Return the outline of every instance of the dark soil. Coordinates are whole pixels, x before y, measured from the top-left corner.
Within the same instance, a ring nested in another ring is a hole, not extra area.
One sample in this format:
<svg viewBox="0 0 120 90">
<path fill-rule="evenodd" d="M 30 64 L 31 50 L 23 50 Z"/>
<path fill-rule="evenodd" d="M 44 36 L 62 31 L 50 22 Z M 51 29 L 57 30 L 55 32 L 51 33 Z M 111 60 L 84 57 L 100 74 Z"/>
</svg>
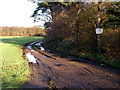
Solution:
<svg viewBox="0 0 120 90">
<path fill-rule="evenodd" d="M 22 49 L 24 50 L 24 54 L 28 52 L 31 52 L 35 57 L 39 59 L 38 62 L 38 64 L 30 64 L 31 72 L 30 81 L 27 82 L 22 85 L 22 88 L 89 88 L 93 89 L 100 88 L 120 88 L 120 73 L 119 69 L 112 68 L 108 67 L 103 67 L 99 65 L 93 64 L 95 63 L 83 62 L 82 60 L 78 62 L 77 63 L 75 59 L 68 57 L 70 58 L 62 58 L 51 53 L 47 52 L 42 53 L 38 51 L 34 51 L 34 52 L 29 49 L 26 46 Z M 53 57 L 55 58 L 52 58 Z"/>
</svg>

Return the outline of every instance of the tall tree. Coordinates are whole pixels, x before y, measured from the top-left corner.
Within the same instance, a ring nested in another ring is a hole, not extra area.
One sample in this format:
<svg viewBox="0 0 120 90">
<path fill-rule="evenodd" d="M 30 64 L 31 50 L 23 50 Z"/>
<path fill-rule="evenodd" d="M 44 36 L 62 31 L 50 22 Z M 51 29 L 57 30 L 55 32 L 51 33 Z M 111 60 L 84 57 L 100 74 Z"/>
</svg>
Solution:
<svg viewBox="0 0 120 90">
<path fill-rule="evenodd" d="M 113 2 L 109 3 L 109 8 L 105 8 L 108 10 L 106 10 L 107 16 L 108 18 L 104 21 L 103 26 L 106 28 L 115 28 L 120 27 L 120 2 Z"/>
</svg>

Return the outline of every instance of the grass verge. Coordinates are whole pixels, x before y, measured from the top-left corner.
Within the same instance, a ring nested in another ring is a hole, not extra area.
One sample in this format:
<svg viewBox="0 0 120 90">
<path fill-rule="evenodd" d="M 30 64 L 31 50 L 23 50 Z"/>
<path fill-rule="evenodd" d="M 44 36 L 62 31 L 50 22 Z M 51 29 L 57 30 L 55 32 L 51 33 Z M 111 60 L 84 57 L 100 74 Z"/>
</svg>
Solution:
<svg viewBox="0 0 120 90">
<path fill-rule="evenodd" d="M 42 39 L 44 37 L 1 37 L 2 41 L 1 43 L 0 41 L 1 56 L 0 60 L 2 60 L 2 68 L 1 66 L 2 70 L 2 88 L 19 88 L 23 83 L 29 79 L 30 70 L 28 65 L 28 61 L 23 59 L 22 55 L 22 51 L 21 47 L 22 48 L 24 44 L 34 41 Z"/>
<path fill-rule="evenodd" d="M 119 60 L 112 58 L 112 59 L 108 57 L 103 54 L 92 53 L 88 52 L 83 52 L 78 50 L 77 47 L 75 47 L 74 43 L 68 42 L 63 42 L 62 40 L 56 39 L 57 40 L 45 41 L 42 43 L 45 48 L 48 49 L 58 52 L 63 54 L 62 58 L 63 57 L 65 57 L 69 55 L 79 57 L 80 58 L 89 60 L 94 62 L 99 63 L 105 64 L 105 66 L 109 66 L 117 68 L 120 68 L 120 60 Z"/>
</svg>

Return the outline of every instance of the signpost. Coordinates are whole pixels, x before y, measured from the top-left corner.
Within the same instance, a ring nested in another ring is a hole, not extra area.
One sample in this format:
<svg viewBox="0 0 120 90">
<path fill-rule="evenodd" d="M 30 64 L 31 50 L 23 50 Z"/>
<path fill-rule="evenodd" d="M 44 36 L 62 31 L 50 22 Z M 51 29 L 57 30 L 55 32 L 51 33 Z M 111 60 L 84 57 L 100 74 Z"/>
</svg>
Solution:
<svg viewBox="0 0 120 90">
<path fill-rule="evenodd" d="M 96 32 L 97 36 L 98 48 L 97 46 L 99 55 L 101 52 L 101 47 L 100 44 L 101 46 L 100 42 L 101 44 L 100 38 L 100 34 L 104 33 L 103 32 L 103 28 L 96 28 Z"/>
<path fill-rule="evenodd" d="M 102 34 L 103 32 L 103 28 L 96 28 L 96 34 Z"/>
<path fill-rule="evenodd" d="M 96 32 L 97 36 L 97 40 L 98 46 L 97 44 L 98 48 L 97 46 L 98 50 L 99 55 L 101 52 L 101 47 L 100 34 L 104 33 L 103 32 L 103 28 L 101 28 L 101 18 L 102 6 L 101 7 L 102 2 L 98 2 L 98 11 L 99 9 L 98 14 L 98 18 Z"/>
</svg>

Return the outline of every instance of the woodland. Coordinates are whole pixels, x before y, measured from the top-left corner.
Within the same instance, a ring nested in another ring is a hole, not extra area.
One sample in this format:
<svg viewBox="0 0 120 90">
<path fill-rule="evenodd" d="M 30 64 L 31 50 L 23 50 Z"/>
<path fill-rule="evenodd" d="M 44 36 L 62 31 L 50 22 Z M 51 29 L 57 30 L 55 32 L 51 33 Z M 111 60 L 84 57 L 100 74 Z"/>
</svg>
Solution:
<svg viewBox="0 0 120 90">
<path fill-rule="evenodd" d="M 35 1 L 33 0 L 33 3 L 37 3 L 37 7 L 32 16 L 33 17 L 35 22 L 40 22 L 38 21 L 42 20 L 46 22 L 44 26 L 45 26 L 46 30 L 46 37 L 43 44 L 46 48 L 59 52 L 61 52 L 66 55 L 72 55 L 94 61 L 105 63 L 113 66 L 118 67 L 120 66 L 120 17 L 120 2 L 53 2 Z M 94 32 L 96 28 L 103 28 L 103 33 L 98 35 Z M 42 19 L 41 16 L 45 16 Z"/>
</svg>

